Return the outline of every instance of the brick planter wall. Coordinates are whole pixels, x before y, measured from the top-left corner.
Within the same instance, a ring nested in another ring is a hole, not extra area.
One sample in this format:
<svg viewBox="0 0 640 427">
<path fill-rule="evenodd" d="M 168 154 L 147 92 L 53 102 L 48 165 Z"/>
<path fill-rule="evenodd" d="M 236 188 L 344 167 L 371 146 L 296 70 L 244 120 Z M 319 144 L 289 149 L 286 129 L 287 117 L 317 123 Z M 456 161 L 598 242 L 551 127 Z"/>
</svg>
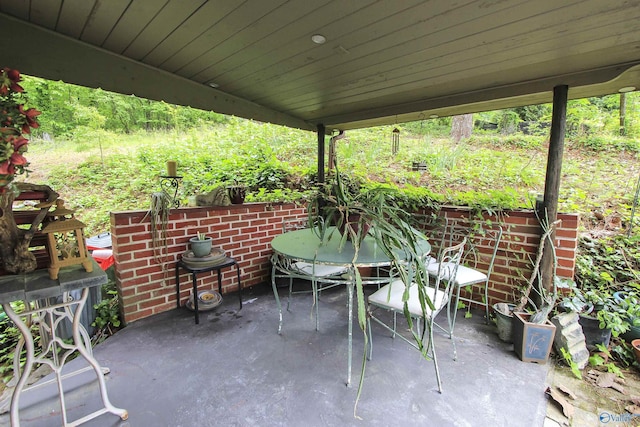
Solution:
<svg viewBox="0 0 640 427">
<path fill-rule="evenodd" d="M 489 299 L 491 305 L 496 302 L 514 302 L 520 295 L 519 287 L 526 284 L 532 273 L 531 264 L 536 258 L 540 240 L 541 228 L 533 211 L 529 210 L 509 211 L 505 216 L 498 217 L 485 215 L 485 219 L 503 224 L 504 233 L 497 253 L 493 272 L 490 277 L 489 290 Z M 562 221 L 556 229 L 555 243 L 557 262 L 556 274 L 563 278 L 573 278 L 575 269 L 575 258 L 578 240 L 578 232 L 579 216 L 575 214 L 561 214 L 557 218 Z M 493 249 L 479 235 L 473 243 L 479 253 L 477 268 L 482 271 L 487 271 Z M 440 214 L 452 218 L 469 218 L 469 210 L 457 208 L 443 208 Z"/>
<path fill-rule="evenodd" d="M 117 284 L 125 323 L 176 308 L 174 267 L 181 254 L 187 250 L 188 240 L 199 232 L 204 232 L 213 239 L 213 245 L 224 249 L 228 255 L 236 259 L 241 269 L 243 288 L 270 281 L 270 241 L 282 231 L 282 219 L 294 217 L 306 218 L 306 210 L 303 206 L 288 204 L 252 203 L 225 207 L 204 207 L 171 209 L 167 229 L 167 252 L 154 250 L 151 231 L 151 219 L 148 211 L 115 212 L 111 214 L 111 229 L 114 253 Z M 513 226 L 503 239 L 497 259 L 490 289 L 490 302 L 511 301 L 518 293 L 515 287 L 525 282 L 530 275 L 530 263 L 526 253 L 533 259 L 538 248 L 539 228 L 533 211 L 512 211 L 503 220 Z M 571 214 L 559 214 L 562 224 L 557 231 L 556 248 L 559 261 L 558 276 L 573 277 L 577 236 L 578 216 Z M 223 294 L 238 290 L 236 273 L 232 268 L 223 270 Z M 198 275 L 199 282 L 198 286 L 204 289 L 217 287 L 216 272 Z M 183 272 L 180 277 L 181 287 L 180 299 L 183 305 L 191 290 L 189 274 Z M 448 216 L 463 216 L 469 214 L 465 209 L 444 208 L 441 213 Z"/>
<path fill-rule="evenodd" d="M 282 218 L 298 216 L 306 218 L 306 208 L 291 204 L 268 204 L 256 203 L 221 207 L 205 207 L 172 209 L 169 216 L 167 232 L 167 244 L 168 252 L 161 257 L 160 262 L 154 252 L 151 231 L 151 220 L 147 211 L 115 212 L 111 214 L 111 229 L 114 253 L 117 285 L 123 311 L 123 319 L 126 323 L 175 308 L 176 304 L 174 267 L 181 254 L 187 250 L 188 240 L 199 232 L 204 232 L 213 239 L 213 246 L 222 248 L 237 261 L 241 270 L 243 288 L 268 281 L 270 276 L 270 242 L 282 229 Z M 234 268 L 222 270 L 222 294 L 235 291 L 239 288 Z M 217 288 L 216 272 L 198 274 L 199 288 L 206 289 Z M 191 292 L 190 275 L 183 271 L 180 277 L 182 305 Z"/>
</svg>

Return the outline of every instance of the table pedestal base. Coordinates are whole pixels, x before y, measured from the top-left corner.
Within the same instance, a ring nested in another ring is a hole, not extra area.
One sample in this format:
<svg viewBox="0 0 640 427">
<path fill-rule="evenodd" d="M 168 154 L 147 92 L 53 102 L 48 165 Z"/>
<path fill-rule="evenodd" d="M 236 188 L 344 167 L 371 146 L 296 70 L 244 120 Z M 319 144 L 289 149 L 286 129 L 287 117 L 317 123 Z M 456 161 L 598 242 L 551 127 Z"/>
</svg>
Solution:
<svg viewBox="0 0 640 427">
<path fill-rule="evenodd" d="M 11 423 L 13 427 L 19 427 L 19 404 L 20 394 L 26 390 L 25 385 L 35 363 L 47 365 L 53 369 L 56 378 L 46 383 L 53 382 L 57 383 L 63 426 L 76 426 L 105 413 L 112 413 L 119 416 L 123 421 L 129 417 L 127 411 L 113 406 L 109 400 L 105 383 L 103 370 L 93 356 L 89 335 L 85 329 L 80 323 L 81 314 L 87 298 L 89 288 L 83 288 L 81 298 L 74 301 L 66 292 L 63 296 L 63 302 L 55 304 L 48 304 L 42 307 L 29 308 L 28 302 L 26 311 L 17 315 L 9 303 L 2 303 L 3 309 L 16 326 L 20 330 L 22 337 L 17 346 L 14 358 L 14 375 L 20 375 L 12 396 L 10 410 Z M 66 378 L 91 369 L 95 371 L 102 399 L 103 408 L 74 421 L 68 421 L 64 393 L 62 381 Z M 46 346 L 36 358 L 34 341 L 29 325 L 31 316 L 35 314 L 39 320 L 41 335 L 48 338 Z M 77 351 L 91 366 L 72 373 L 62 375 L 62 369 L 68 357 Z M 58 325 L 66 319 L 72 322 L 73 343 L 67 345 L 56 333 Z M 20 356 L 23 346 L 26 350 L 26 361 L 20 373 Z M 70 307 L 76 304 L 75 311 Z"/>
</svg>

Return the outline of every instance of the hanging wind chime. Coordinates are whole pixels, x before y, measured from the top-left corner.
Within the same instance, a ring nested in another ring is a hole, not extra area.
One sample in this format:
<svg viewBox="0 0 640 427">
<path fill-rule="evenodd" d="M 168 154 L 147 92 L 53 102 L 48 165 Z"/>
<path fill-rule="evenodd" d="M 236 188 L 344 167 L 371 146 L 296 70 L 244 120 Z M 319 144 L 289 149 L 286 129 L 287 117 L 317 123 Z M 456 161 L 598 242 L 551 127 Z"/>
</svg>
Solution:
<svg viewBox="0 0 640 427">
<path fill-rule="evenodd" d="M 400 131 L 397 127 L 393 129 L 392 134 L 392 154 L 395 155 L 398 153 L 399 149 L 399 141 Z"/>
</svg>

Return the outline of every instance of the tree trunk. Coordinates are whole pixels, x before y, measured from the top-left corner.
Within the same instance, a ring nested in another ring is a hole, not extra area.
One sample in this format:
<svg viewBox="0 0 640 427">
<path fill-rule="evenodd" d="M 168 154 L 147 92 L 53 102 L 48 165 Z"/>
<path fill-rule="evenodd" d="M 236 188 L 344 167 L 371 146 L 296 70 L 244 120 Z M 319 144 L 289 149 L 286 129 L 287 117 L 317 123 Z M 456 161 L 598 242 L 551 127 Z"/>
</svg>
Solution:
<svg viewBox="0 0 640 427">
<path fill-rule="evenodd" d="M 463 139 L 467 139 L 471 136 L 473 128 L 473 114 L 465 114 L 458 116 L 454 116 L 452 122 L 451 137 L 455 143 L 459 142 Z"/>
<path fill-rule="evenodd" d="M 620 135 L 623 136 L 626 134 L 626 128 L 625 124 L 626 118 L 626 93 L 620 93 L 620 107 L 619 122 L 620 126 L 619 131 Z"/>
<path fill-rule="evenodd" d="M 34 271 L 37 267 L 35 256 L 29 250 L 30 243 L 41 222 L 45 218 L 50 206 L 54 203 L 59 195 L 46 185 L 39 185 L 24 183 L 17 183 L 16 186 L 21 192 L 30 191 L 45 192 L 47 195 L 47 200 L 41 204 L 40 211 L 28 229 L 20 229 L 16 224 L 13 213 L 13 204 L 15 197 L 15 193 L 7 189 L 0 195 L 0 261 L 3 267 L 6 272 L 18 274 Z"/>
</svg>

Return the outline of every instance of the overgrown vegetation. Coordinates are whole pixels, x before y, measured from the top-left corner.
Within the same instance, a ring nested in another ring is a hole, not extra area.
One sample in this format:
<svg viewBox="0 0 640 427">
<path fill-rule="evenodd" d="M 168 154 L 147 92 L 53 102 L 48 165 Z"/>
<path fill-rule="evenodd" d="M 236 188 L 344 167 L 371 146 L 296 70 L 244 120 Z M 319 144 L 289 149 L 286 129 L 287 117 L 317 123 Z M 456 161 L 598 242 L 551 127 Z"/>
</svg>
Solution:
<svg viewBox="0 0 640 427">
<path fill-rule="evenodd" d="M 612 329 L 611 353 L 604 353 L 608 357 L 625 368 L 636 363 L 629 340 L 637 337 L 640 323 L 640 236 L 635 235 L 628 237 L 624 234 L 614 234 L 602 235 L 596 238 L 587 234 L 580 239 L 578 255 L 576 261 L 576 271 L 575 278 L 578 289 L 586 301 L 601 308 L 596 316 L 600 321 L 600 327 Z M 598 366 L 605 349 L 600 348 L 598 353 L 589 360 L 592 365 Z"/>
<path fill-rule="evenodd" d="M 92 338 L 92 344 L 100 343 L 117 331 L 121 327 L 120 310 L 115 282 L 110 280 L 107 284 L 102 286 L 102 299 L 98 304 L 94 304 L 94 308 L 96 313 L 95 318 L 91 325 L 97 329 Z"/>
<path fill-rule="evenodd" d="M 109 229 L 108 211 L 147 209 L 151 194 L 159 189 L 158 176 L 164 173 L 167 160 L 176 160 L 182 180 L 180 194 L 183 204 L 192 195 L 204 193 L 221 184 L 239 181 L 249 187 L 248 201 L 290 201 L 303 199 L 315 181 L 316 157 L 316 137 L 314 133 L 254 122 L 202 111 L 35 78 L 27 78 L 23 85 L 30 95 L 30 104 L 43 112 L 28 155 L 33 173 L 27 180 L 52 185 L 88 225 L 88 235 Z M 379 182 L 400 187 L 409 199 L 419 202 L 425 200 L 492 210 L 531 207 L 535 196 L 543 192 L 546 163 L 546 149 L 551 113 L 550 104 L 475 114 L 475 131 L 470 140 L 453 145 L 448 138 L 451 125 L 450 117 L 402 124 L 398 155 L 391 154 L 391 126 L 351 131 L 336 145 L 342 168 L 361 181 Z M 568 127 L 560 210 L 581 212 L 588 226 L 594 210 L 606 218 L 615 215 L 629 219 L 640 147 L 640 96 L 636 93 L 627 94 L 625 136 L 620 136 L 619 95 L 570 101 L 567 117 Z M 412 172 L 410 165 L 414 160 L 427 163 L 427 172 Z"/>
</svg>

